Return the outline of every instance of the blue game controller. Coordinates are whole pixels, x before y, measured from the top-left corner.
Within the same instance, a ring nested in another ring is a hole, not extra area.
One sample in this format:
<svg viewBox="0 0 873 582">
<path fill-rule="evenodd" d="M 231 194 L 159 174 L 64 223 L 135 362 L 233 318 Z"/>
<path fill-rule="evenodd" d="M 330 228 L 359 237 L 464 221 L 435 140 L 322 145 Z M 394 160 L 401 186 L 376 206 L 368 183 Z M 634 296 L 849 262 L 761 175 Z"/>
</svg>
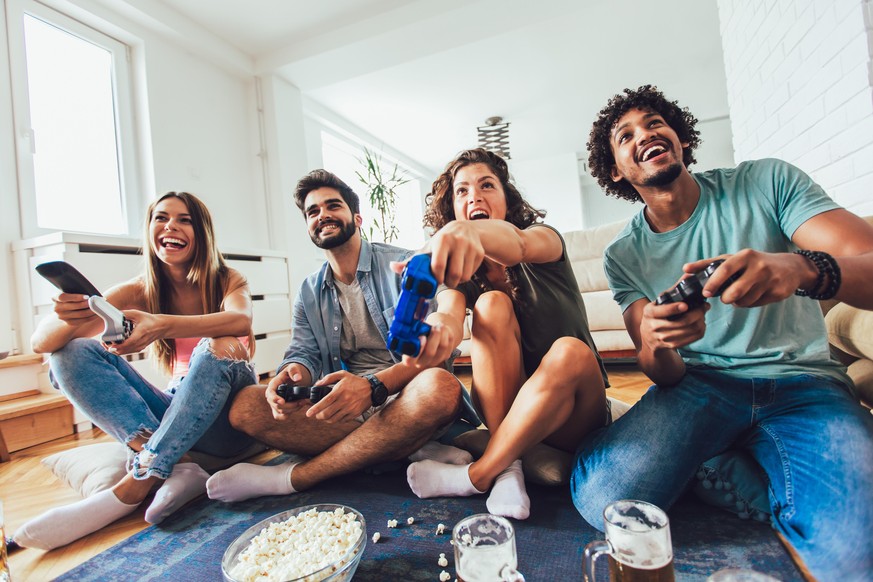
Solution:
<svg viewBox="0 0 873 582">
<path fill-rule="evenodd" d="M 400 297 L 395 308 L 394 319 L 389 330 L 387 348 L 398 355 L 418 356 L 421 348 L 420 336 L 429 334 L 431 326 L 423 322 L 429 311 L 430 300 L 436 295 L 437 282 L 430 268 L 430 254 L 420 254 L 412 257 L 407 264 L 402 276 Z"/>
</svg>

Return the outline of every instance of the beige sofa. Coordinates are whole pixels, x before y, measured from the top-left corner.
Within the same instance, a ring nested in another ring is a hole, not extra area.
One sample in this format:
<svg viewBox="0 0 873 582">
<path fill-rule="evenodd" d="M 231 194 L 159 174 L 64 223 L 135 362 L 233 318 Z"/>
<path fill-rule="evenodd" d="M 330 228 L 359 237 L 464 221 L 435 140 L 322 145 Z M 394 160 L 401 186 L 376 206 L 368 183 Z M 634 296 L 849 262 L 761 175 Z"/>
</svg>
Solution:
<svg viewBox="0 0 873 582">
<path fill-rule="evenodd" d="M 637 356 L 633 343 L 625 328 L 621 310 L 612 297 L 603 268 L 603 253 L 608 245 L 628 221 L 627 220 L 592 228 L 573 231 L 563 233 L 567 251 L 585 305 L 591 333 L 601 357 L 605 359 L 633 359 Z M 469 316 L 465 330 L 465 338 L 459 347 L 462 355 L 454 361 L 456 366 L 469 365 Z"/>
<path fill-rule="evenodd" d="M 567 251 L 586 309 L 590 329 L 598 351 L 603 359 L 636 358 L 636 353 L 633 343 L 625 328 L 622 312 L 611 293 L 603 267 L 603 255 L 606 247 L 629 221 L 624 220 L 592 228 L 563 233 Z"/>
<path fill-rule="evenodd" d="M 867 406 L 873 408 L 873 311 L 865 311 L 838 302 L 835 306 L 824 305 L 825 317 L 829 340 L 837 357 L 848 366 L 848 373 L 855 383 L 862 402 Z M 868 223 L 873 224 L 873 216 L 865 217 Z"/>
</svg>

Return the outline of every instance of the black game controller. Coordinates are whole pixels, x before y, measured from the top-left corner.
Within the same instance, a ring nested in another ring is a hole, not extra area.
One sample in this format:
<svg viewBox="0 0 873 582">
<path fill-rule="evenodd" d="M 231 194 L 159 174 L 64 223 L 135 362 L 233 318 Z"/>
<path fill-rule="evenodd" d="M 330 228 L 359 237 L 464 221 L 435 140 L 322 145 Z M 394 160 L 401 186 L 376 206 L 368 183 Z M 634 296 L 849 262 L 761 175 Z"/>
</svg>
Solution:
<svg viewBox="0 0 873 582">
<path fill-rule="evenodd" d="M 76 269 L 71 265 L 63 261 L 53 261 L 40 264 L 35 267 L 36 271 L 64 293 L 77 294 L 92 296 L 102 296 L 98 289 Z"/>
<path fill-rule="evenodd" d="M 704 287 L 714 272 L 725 261 L 721 259 L 709 264 L 702 270 L 687 278 L 682 280 L 673 288 L 660 295 L 654 302 L 659 305 L 682 302 L 687 303 L 689 310 L 702 306 L 706 300 L 702 293 Z M 730 277 L 712 296 L 719 296 L 733 283 L 742 275 L 743 271 L 741 270 Z M 678 319 L 682 314 L 669 317 L 668 319 Z"/>
<path fill-rule="evenodd" d="M 288 384 L 281 384 L 276 390 L 278 396 L 289 402 L 308 398 L 311 403 L 315 404 L 325 397 L 332 389 L 334 385 L 308 386 L 295 386 Z"/>
</svg>

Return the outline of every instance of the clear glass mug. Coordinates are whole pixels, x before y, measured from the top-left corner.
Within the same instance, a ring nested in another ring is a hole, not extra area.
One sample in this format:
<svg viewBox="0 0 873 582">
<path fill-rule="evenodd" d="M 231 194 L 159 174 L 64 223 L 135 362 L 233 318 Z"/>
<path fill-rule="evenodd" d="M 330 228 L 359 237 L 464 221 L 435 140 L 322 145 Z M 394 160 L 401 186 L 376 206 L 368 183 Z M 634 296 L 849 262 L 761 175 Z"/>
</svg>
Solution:
<svg viewBox="0 0 873 582">
<path fill-rule="evenodd" d="M 600 555 L 608 554 L 610 578 L 611 582 L 674 582 L 674 575 L 672 546 L 668 519 L 664 511 L 652 504 L 635 500 L 621 500 L 607 506 L 604 513 L 606 539 L 589 543 L 585 548 L 583 558 L 583 568 L 586 581 L 595 582 L 595 561 Z"/>
<path fill-rule="evenodd" d="M 459 521 L 453 529 L 454 550 L 457 579 L 463 582 L 524 582 L 524 578 L 517 570 L 517 559 L 514 529 L 509 521 L 501 517 L 489 514 L 476 514 Z"/>
</svg>

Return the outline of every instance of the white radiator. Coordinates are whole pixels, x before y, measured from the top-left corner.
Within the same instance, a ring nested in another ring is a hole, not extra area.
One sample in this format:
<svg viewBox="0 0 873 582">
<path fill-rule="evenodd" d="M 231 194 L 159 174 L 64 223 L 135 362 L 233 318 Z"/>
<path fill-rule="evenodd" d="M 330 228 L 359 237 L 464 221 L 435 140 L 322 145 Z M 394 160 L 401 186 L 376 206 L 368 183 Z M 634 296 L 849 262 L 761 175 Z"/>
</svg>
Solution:
<svg viewBox="0 0 873 582">
<path fill-rule="evenodd" d="M 24 353 L 30 353 L 29 339 L 40 319 L 53 311 L 51 298 L 59 292 L 33 270 L 36 265 L 47 261 L 64 260 L 75 266 L 100 290 L 104 291 L 113 285 L 139 275 L 143 270 L 138 240 L 67 233 L 53 234 L 18 242 L 14 246 L 18 303 L 21 307 L 19 336 Z M 263 377 L 272 373 L 280 362 L 290 340 L 291 314 L 291 299 L 287 255 L 271 250 L 245 250 L 225 249 L 224 253 L 230 265 L 242 273 L 248 280 L 253 298 L 253 329 L 256 339 L 255 364 L 257 372 Z M 127 357 L 138 371 L 156 386 L 164 386 L 167 380 L 142 353 Z"/>
</svg>

